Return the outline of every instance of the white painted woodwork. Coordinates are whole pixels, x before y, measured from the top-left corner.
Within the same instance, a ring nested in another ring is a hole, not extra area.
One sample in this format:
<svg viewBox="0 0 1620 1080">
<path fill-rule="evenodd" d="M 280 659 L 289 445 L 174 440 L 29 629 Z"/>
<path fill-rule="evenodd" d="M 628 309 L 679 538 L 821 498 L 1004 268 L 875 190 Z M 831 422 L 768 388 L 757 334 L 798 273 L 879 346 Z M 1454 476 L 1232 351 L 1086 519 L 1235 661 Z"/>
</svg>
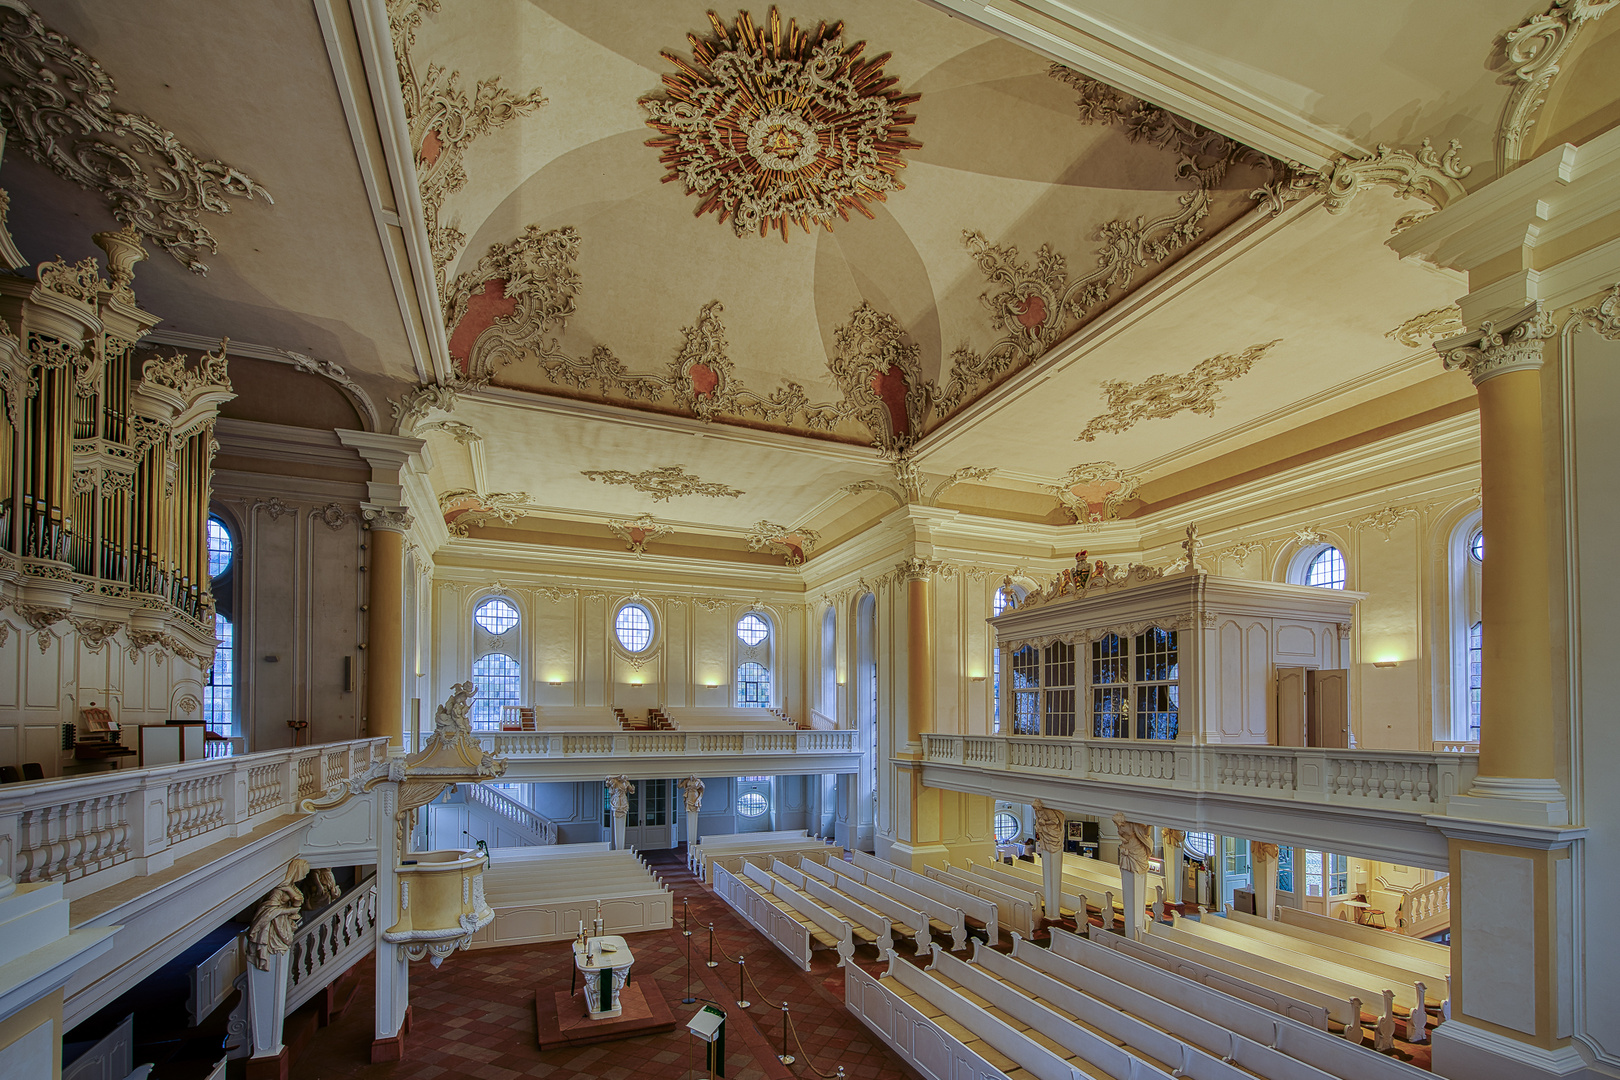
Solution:
<svg viewBox="0 0 1620 1080">
<path fill-rule="evenodd" d="M 1307 745 L 1307 706 L 1306 669 L 1302 667 L 1278 666 L 1275 671 L 1276 721 L 1276 735 L 1270 741 L 1279 746 L 1302 747 Z"/>
<path fill-rule="evenodd" d="M 133 1013 L 125 1016 L 111 1032 L 86 1049 L 61 1069 L 61 1080 L 125 1080 L 133 1070 Z M 50 1054 L 47 1042 L 44 1072 L 30 1072 L 24 1062 L 16 1059 L 18 1047 L 6 1048 L 3 1075 L 21 1080 L 31 1076 L 40 1077 L 49 1075 Z M 52 1027 L 48 1023 L 44 1027 L 48 1037 Z"/>
<path fill-rule="evenodd" d="M 998 911 L 998 926 L 1002 929 L 1032 935 L 1038 927 L 1038 906 L 1026 892 L 1015 894 L 1001 890 L 988 882 L 949 868 L 925 867 L 925 876 L 994 903 Z"/>
<path fill-rule="evenodd" d="M 881 876 L 934 901 L 961 910 L 966 918 L 972 918 L 984 925 L 989 941 L 996 942 L 999 937 L 999 912 L 995 904 L 976 894 L 950 886 L 944 882 L 879 859 L 857 850 L 854 854 L 854 865 L 869 873 L 868 885 L 872 876 Z"/>
<path fill-rule="evenodd" d="M 230 996 L 234 989 L 235 980 L 244 970 L 244 958 L 242 936 L 238 935 L 225 943 L 206 959 L 194 966 L 189 975 L 189 995 L 186 1005 L 191 1027 L 196 1027 Z"/>
<path fill-rule="evenodd" d="M 850 966 L 845 975 L 845 1007 L 863 1022 L 892 1050 L 929 1080 L 1007 1080 L 1006 1074 L 992 1065 L 960 1040 L 943 1030 L 918 1008 L 916 995 L 911 992 L 897 993 L 895 981 L 876 978 L 857 966 Z"/>
</svg>

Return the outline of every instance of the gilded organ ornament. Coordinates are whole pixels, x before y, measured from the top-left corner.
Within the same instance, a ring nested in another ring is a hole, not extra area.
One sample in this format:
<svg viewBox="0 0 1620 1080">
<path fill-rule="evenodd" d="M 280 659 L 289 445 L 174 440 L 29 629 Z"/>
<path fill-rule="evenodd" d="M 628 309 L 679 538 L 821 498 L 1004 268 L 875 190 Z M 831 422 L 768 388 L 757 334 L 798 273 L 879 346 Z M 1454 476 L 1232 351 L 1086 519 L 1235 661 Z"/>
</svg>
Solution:
<svg viewBox="0 0 1620 1080">
<path fill-rule="evenodd" d="M 778 231 L 786 242 L 792 223 L 810 232 L 814 224 L 830 230 L 835 216 L 847 221 L 852 209 L 872 218 L 868 205 L 904 187 L 898 178 L 905 150 L 920 147 L 906 135 L 915 118 L 905 110 L 921 96 L 895 90 L 897 79 L 882 72 L 890 54 L 863 61 L 864 42 L 844 43 L 842 22 L 819 24 L 814 32 L 799 29 L 793 19 L 784 24 L 774 5 L 764 26 L 756 26 L 748 13 L 740 13 L 731 27 L 711 10 L 712 40 L 688 34 L 693 52 L 690 64 L 668 50 L 660 54 L 678 70 L 662 77 L 667 94 L 640 101 L 659 137 L 648 141 L 668 171 L 664 182 L 679 181 L 700 200 L 695 214 L 716 213 L 740 237 Z"/>
</svg>

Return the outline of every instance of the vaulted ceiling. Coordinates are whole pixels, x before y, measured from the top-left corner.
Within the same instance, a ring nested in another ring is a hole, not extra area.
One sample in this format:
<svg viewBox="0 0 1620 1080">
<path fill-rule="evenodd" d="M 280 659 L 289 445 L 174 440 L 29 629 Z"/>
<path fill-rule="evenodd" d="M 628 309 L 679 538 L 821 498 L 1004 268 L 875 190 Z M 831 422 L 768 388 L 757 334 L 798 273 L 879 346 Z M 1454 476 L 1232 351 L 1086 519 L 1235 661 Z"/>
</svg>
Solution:
<svg viewBox="0 0 1620 1080">
<path fill-rule="evenodd" d="M 1367 431 L 1467 407 L 1467 390 L 1442 376 L 1423 346 L 1450 328 L 1458 277 L 1396 258 L 1384 243 L 1397 230 L 1440 201 L 1491 170 L 1492 36 L 1525 16 L 1517 4 L 1427 4 L 1393 28 L 1368 18 L 1346 39 L 1275 19 L 1280 5 L 1254 0 L 1216 21 L 1201 5 L 1083 5 L 1091 18 L 1281 116 L 1295 108 L 1294 141 L 1255 134 L 1268 153 L 1194 122 L 919 0 L 810 1 L 738 12 L 655 0 L 394 0 L 355 24 L 346 5 L 293 0 L 230 12 L 184 0 L 89 11 L 66 0 L 39 0 L 38 17 L 117 81 L 113 108 L 152 119 L 202 160 L 233 169 L 206 220 L 218 250 L 153 243 L 135 287 L 168 333 L 245 339 L 271 360 L 296 353 L 331 369 L 431 446 L 440 509 L 457 532 L 509 540 L 593 535 L 616 544 L 607 522 L 647 515 L 669 545 L 709 536 L 794 556 L 903 500 L 927 500 L 994 517 L 1047 523 L 1128 514 L 1207 481 L 1207 467 L 1257 445 L 1278 462 L 1335 442 L 1331 418 L 1354 415 Z M 12 195 L 11 230 L 28 261 L 90 254 L 89 233 L 112 225 L 107 185 L 39 154 L 13 105 L 0 183 Z M 1417 154 L 1414 190 L 1362 187 L 1336 199 L 1320 161 L 1285 161 L 1294 146 L 1327 145 L 1345 160 L 1374 155 L 1368 139 L 1393 139 Z M 15 102 L 28 61 L 3 78 Z M 1468 149 L 1443 160 L 1445 139 L 1461 135 Z"/>
</svg>

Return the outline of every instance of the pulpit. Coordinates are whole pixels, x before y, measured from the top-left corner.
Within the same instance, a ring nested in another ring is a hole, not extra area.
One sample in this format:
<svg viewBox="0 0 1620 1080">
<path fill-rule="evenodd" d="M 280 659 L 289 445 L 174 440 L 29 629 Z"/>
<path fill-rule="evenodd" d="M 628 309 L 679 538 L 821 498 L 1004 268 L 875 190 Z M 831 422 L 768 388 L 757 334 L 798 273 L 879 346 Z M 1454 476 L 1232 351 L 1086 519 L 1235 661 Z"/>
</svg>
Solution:
<svg viewBox="0 0 1620 1080">
<path fill-rule="evenodd" d="M 573 946 L 574 958 L 577 970 L 583 977 L 587 1009 L 591 1021 L 618 1017 L 622 1012 L 621 993 L 627 982 L 634 956 L 622 936 L 598 936 L 589 938 L 582 944 L 576 940 Z"/>
</svg>

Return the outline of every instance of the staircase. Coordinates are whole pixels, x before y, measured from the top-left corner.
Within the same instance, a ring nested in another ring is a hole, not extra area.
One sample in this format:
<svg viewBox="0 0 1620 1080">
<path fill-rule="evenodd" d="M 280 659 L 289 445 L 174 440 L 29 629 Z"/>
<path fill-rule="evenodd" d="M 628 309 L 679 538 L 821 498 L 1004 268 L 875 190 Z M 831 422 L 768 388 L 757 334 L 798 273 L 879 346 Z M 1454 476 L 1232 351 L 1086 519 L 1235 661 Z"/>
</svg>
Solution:
<svg viewBox="0 0 1620 1080">
<path fill-rule="evenodd" d="M 433 804 L 436 814 L 453 806 L 458 799 L 464 798 L 466 817 L 464 828 L 473 838 L 486 839 L 491 847 L 524 846 L 548 846 L 558 843 L 558 825 L 487 784 L 459 785 L 457 794 L 451 796 L 447 802 Z"/>
<path fill-rule="evenodd" d="M 1406 894 L 1402 904 L 1403 923 L 1400 932 L 1408 936 L 1425 938 L 1450 929 L 1451 921 L 1449 876 L 1442 876 L 1432 883 L 1414 888 Z"/>
</svg>

